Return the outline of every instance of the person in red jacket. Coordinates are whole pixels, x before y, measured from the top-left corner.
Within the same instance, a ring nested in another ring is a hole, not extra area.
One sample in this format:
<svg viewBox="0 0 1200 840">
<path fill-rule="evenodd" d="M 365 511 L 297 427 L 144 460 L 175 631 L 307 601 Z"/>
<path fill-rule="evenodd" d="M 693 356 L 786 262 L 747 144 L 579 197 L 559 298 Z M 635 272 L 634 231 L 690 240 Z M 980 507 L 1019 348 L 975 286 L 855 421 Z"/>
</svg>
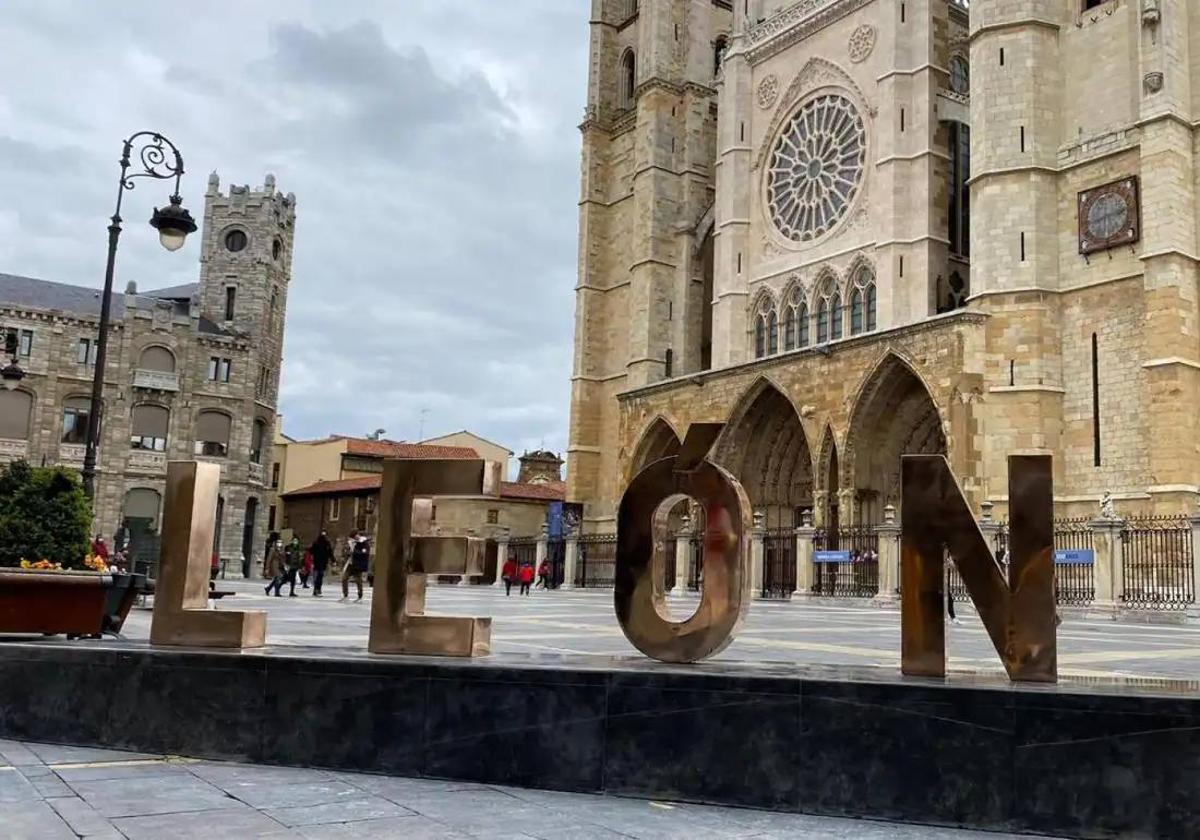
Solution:
<svg viewBox="0 0 1200 840">
<path fill-rule="evenodd" d="M 529 595 L 534 578 L 534 569 L 533 564 L 527 563 L 522 566 L 519 573 L 520 579 L 520 594 Z"/>
<path fill-rule="evenodd" d="M 505 585 L 506 593 L 506 597 L 511 595 L 511 587 L 518 577 L 518 568 L 515 560 L 509 557 L 503 565 L 501 575 Z"/>
</svg>

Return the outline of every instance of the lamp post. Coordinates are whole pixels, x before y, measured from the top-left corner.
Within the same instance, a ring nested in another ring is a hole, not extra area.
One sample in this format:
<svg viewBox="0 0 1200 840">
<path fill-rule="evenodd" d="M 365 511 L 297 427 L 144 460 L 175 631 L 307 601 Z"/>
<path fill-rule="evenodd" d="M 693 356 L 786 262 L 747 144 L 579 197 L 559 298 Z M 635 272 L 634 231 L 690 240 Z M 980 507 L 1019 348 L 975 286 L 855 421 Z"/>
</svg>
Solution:
<svg viewBox="0 0 1200 840">
<path fill-rule="evenodd" d="M 9 357 L 9 361 L 0 368 L 0 382 L 6 390 L 14 390 L 25 377 L 25 372 L 20 366 L 18 361 L 19 349 L 19 334 L 17 329 L 3 330 L 4 355 Z"/>
<path fill-rule="evenodd" d="M 89 499 L 94 498 L 97 449 L 104 376 L 106 364 L 107 334 L 109 324 L 116 252 L 122 221 L 120 214 L 124 192 L 133 188 L 137 178 L 175 179 L 175 188 L 169 199 L 169 205 L 161 209 L 155 208 L 149 224 L 159 231 L 161 244 L 169 251 L 176 251 L 182 247 L 188 235 L 196 230 L 197 226 L 190 213 L 182 207 L 179 186 L 184 170 L 183 159 L 174 144 L 156 132 L 141 131 L 124 141 L 116 207 L 109 226 L 108 250 L 104 289 L 102 298 L 95 364 L 86 436 L 86 446 L 82 472 L 84 490 Z M 136 145 L 139 166 L 134 167 L 131 159 Z"/>
</svg>

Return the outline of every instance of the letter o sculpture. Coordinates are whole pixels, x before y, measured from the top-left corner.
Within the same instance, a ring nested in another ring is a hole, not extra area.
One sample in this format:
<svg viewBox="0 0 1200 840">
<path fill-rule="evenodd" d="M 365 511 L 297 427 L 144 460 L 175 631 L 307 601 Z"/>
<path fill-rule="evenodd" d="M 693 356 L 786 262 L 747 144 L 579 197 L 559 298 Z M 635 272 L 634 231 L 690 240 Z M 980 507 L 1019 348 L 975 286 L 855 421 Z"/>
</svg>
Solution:
<svg viewBox="0 0 1200 840">
<path fill-rule="evenodd" d="M 751 527 L 749 499 L 739 482 L 727 471 L 705 459 L 692 468 L 684 455 L 654 461 L 635 476 L 626 489 L 619 507 L 614 599 L 617 618 L 626 637 L 639 651 L 656 660 L 673 663 L 697 662 L 720 652 L 731 642 L 744 617 L 750 597 L 749 531 Z M 686 620 L 674 622 L 666 605 L 663 578 L 666 541 L 654 542 L 656 520 L 665 534 L 666 518 L 672 506 L 688 496 L 705 509 L 703 590 L 698 610 Z"/>
</svg>

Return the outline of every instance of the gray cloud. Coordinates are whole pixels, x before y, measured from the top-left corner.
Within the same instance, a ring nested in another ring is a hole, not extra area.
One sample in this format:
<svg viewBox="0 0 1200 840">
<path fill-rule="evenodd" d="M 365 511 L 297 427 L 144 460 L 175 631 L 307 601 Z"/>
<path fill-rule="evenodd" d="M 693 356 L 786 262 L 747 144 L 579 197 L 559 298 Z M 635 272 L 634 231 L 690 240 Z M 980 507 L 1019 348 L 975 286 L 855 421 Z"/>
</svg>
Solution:
<svg viewBox="0 0 1200 840">
<path fill-rule="evenodd" d="M 268 170 L 300 200 L 281 404 L 289 434 L 306 437 L 386 428 L 393 437 L 416 438 L 421 410 L 427 408 L 426 434 L 468 428 L 513 447 L 565 447 L 571 349 L 579 143 L 575 128 L 585 96 L 587 5 L 550 0 L 495 4 L 466 0 L 361 1 L 346 11 L 316 0 L 207 1 L 176 32 L 144 2 L 87 6 L 60 0 L 9 0 L 0 12 L 0 75 L 24 81 L 0 92 L 0 205 L 0 270 L 98 286 L 120 138 L 144 127 L 163 131 L 181 147 L 189 165 L 184 199 L 198 211 L 206 172 L 216 168 L 225 182 L 260 184 Z M 188 281 L 198 273 L 195 242 L 179 256 L 155 250 L 153 232 L 134 224 L 162 199 L 156 185 L 138 185 L 119 262 L 120 280 L 135 279 L 145 287 Z"/>
</svg>

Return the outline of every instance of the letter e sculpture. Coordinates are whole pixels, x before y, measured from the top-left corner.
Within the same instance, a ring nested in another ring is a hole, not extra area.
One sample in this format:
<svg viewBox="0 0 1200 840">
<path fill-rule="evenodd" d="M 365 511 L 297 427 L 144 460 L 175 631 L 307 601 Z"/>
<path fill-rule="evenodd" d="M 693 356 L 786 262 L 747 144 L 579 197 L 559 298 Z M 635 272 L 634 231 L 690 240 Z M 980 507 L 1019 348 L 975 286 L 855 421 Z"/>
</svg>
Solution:
<svg viewBox="0 0 1200 840">
<path fill-rule="evenodd" d="M 482 574 L 486 540 L 465 536 L 437 537 L 412 535 L 414 500 L 416 495 L 478 494 L 484 482 L 483 460 L 386 460 L 381 494 L 379 532 L 375 563 L 375 579 L 368 647 L 371 653 L 461 656 L 486 656 L 490 653 L 491 617 L 424 616 L 427 576 L 441 574 L 467 576 Z"/>
</svg>

